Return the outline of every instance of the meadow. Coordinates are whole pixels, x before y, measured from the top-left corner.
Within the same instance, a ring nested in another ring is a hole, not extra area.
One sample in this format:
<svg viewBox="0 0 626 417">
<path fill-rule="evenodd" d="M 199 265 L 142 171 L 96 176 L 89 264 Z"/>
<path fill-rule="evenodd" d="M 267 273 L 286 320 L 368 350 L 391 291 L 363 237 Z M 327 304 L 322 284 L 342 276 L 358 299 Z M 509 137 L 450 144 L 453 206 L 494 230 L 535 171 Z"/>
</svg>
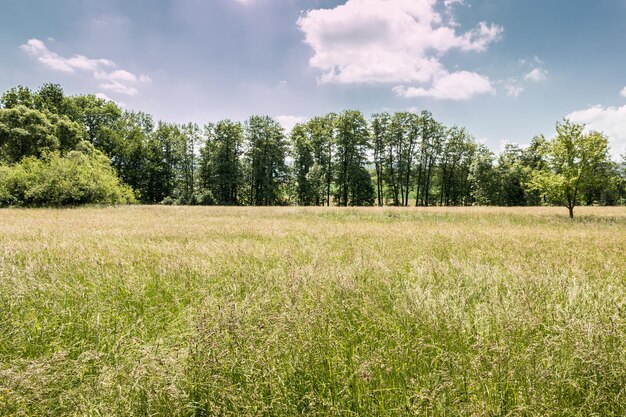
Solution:
<svg viewBox="0 0 626 417">
<path fill-rule="evenodd" d="M 576 208 L 577 219 L 570 221 L 564 208 L 233 208 L 128 206 L 107 208 L 0 210 L 0 416 L 617 416 L 626 415 L 626 208 Z"/>
</svg>

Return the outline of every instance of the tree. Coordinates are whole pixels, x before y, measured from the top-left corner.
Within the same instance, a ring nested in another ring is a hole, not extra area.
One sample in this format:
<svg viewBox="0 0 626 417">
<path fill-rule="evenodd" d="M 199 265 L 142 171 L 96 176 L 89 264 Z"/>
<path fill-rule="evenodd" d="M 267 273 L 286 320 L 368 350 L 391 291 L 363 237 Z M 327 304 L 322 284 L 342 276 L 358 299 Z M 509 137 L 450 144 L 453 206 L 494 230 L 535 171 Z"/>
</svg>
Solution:
<svg viewBox="0 0 626 417">
<path fill-rule="evenodd" d="M 138 192 L 140 200 L 145 203 L 151 202 L 149 189 L 147 157 L 148 151 L 148 140 L 154 129 L 154 123 L 151 116 L 142 112 L 125 111 L 112 132 L 109 157 L 120 178 Z"/>
<path fill-rule="evenodd" d="M 363 167 L 359 167 L 355 169 L 354 176 L 350 184 L 350 197 L 349 201 L 351 206 L 372 206 L 376 196 L 371 176 L 367 169 Z"/>
<path fill-rule="evenodd" d="M 313 147 L 305 124 L 297 124 L 292 130 L 290 136 L 292 145 L 293 169 L 295 184 L 295 189 L 297 204 L 305 206 L 316 205 L 319 200 L 318 195 L 319 179 L 318 168 L 312 172 L 315 162 L 313 152 Z"/>
<path fill-rule="evenodd" d="M 593 187 L 605 180 L 600 169 L 608 160 L 608 140 L 604 135 L 598 132 L 584 133 L 585 125 L 573 123 L 566 119 L 561 123 L 556 123 L 557 136 L 545 144 L 543 151 L 545 158 L 545 168 L 534 172 L 531 182 L 534 188 L 538 189 L 549 202 L 567 207 L 570 219 L 574 219 L 574 207 L 579 204 L 580 193 L 583 189 Z"/>
<path fill-rule="evenodd" d="M 228 120 L 223 120 L 215 124 L 208 124 L 205 129 L 206 142 L 200 153 L 200 180 L 202 188 L 209 191 L 217 203 L 221 205 L 240 205 L 240 198 L 242 182 L 242 172 L 241 161 L 243 141 L 243 128 L 241 123 Z"/>
<path fill-rule="evenodd" d="M 474 156 L 470 164 L 470 173 L 471 195 L 472 203 L 480 205 L 497 205 L 499 197 L 498 194 L 498 173 L 495 168 L 493 163 L 495 155 L 484 145 L 478 145 Z"/>
<path fill-rule="evenodd" d="M 431 113 L 427 111 L 423 111 L 420 116 L 420 129 L 421 139 L 419 145 L 419 150 L 417 172 L 416 201 L 416 206 L 421 205 L 427 206 L 430 204 L 431 188 L 431 182 L 436 165 L 441 158 L 442 149 L 444 145 L 447 129 L 433 118 Z M 465 133 L 463 130 L 460 135 L 464 137 Z M 444 168 L 444 177 L 445 175 L 445 166 Z"/>
<path fill-rule="evenodd" d="M 377 206 L 383 206 L 384 188 L 384 180 L 385 154 L 389 124 L 391 119 L 388 113 L 372 114 L 371 125 L 373 156 L 376 174 L 376 184 Z"/>
<path fill-rule="evenodd" d="M 469 177 L 471 166 L 472 158 L 476 149 L 476 144 L 472 137 L 468 134 L 464 128 L 454 127 L 446 130 L 448 133 L 446 142 L 442 141 L 443 147 L 441 168 L 440 193 L 440 205 L 450 206 L 467 204 L 470 199 L 470 188 Z"/>
<path fill-rule="evenodd" d="M 182 185 L 182 190 L 181 201 L 187 204 L 197 204 L 196 187 L 196 172 L 198 168 L 196 155 L 201 145 L 202 137 L 200 129 L 198 125 L 194 123 L 188 123 L 180 127 L 184 140 L 184 149 L 181 169 Z"/>
<path fill-rule="evenodd" d="M 248 193 L 249 204 L 258 206 L 265 205 L 269 206 L 281 204 L 281 186 L 286 178 L 286 166 L 285 161 L 287 146 L 283 128 L 278 122 L 268 116 L 252 116 L 246 124 L 245 129 L 246 151 L 245 155 L 246 167 L 249 188 Z"/>
<path fill-rule="evenodd" d="M 18 162 L 23 158 L 29 156 L 41 156 L 44 152 L 58 150 L 60 145 L 55 126 L 45 113 L 38 110 L 28 108 L 20 104 L 14 107 L 0 109 L 0 161 L 11 164 Z"/>
<path fill-rule="evenodd" d="M 143 201 L 153 204 L 163 202 L 166 198 L 176 199 L 180 192 L 180 181 L 178 177 L 184 145 L 184 141 L 178 125 L 163 122 L 159 122 L 155 131 L 145 135 L 146 144 L 145 147 L 144 181 L 145 185 L 144 193 L 142 196 Z"/>
<path fill-rule="evenodd" d="M 529 172 L 526 168 L 524 162 L 524 150 L 518 146 L 513 144 L 506 144 L 504 149 L 498 157 L 496 171 L 498 183 L 497 197 L 494 203 L 499 205 L 510 206 L 524 206 L 529 204 L 526 191 L 525 186 L 529 179 Z"/>
<path fill-rule="evenodd" d="M 65 96 L 63 90 L 59 84 L 46 83 L 39 89 L 35 95 L 34 104 L 38 110 L 46 110 L 52 113 L 60 115 L 68 115 L 68 110 L 67 99 Z"/>
<path fill-rule="evenodd" d="M 4 93 L 0 99 L 0 107 L 7 109 L 13 108 L 19 105 L 21 105 L 31 109 L 35 108 L 35 96 L 32 91 L 28 87 L 20 86 L 12 88 Z"/>
<path fill-rule="evenodd" d="M 351 202 L 351 191 L 355 186 L 353 182 L 362 181 L 364 177 L 361 172 L 366 162 L 366 154 L 368 147 L 369 132 L 366 120 L 360 112 L 351 110 L 343 112 L 338 116 L 336 127 L 337 131 L 336 140 L 336 145 L 335 166 L 336 178 L 335 203 L 340 206 L 354 205 L 357 202 Z"/>
<path fill-rule="evenodd" d="M 114 136 L 119 129 L 119 124 L 122 117 L 122 111 L 114 102 L 101 99 L 93 95 L 80 95 L 67 98 L 67 102 L 69 117 L 74 121 L 81 123 L 85 129 L 85 138 L 91 143 L 110 157 L 116 144 Z"/>
<path fill-rule="evenodd" d="M 416 155 L 416 150 L 422 129 L 422 119 L 417 114 L 406 112 L 397 112 L 392 116 L 388 131 L 386 138 L 385 165 L 384 175 L 388 190 L 396 206 L 408 206 L 409 195 L 411 191 L 411 181 L 413 177 L 413 161 Z"/>
<path fill-rule="evenodd" d="M 335 172 L 333 162 L 336 151 L 336 128 L 337 116 L 334 112 L 329 114 L 312 118 L 307 124 L 307 130 L 314 159 L 314 163 L 309 172 L 310 184 L 314 187 L 315 197 L 315 205 L 323 205 L 330 206 L 331 202 L 331 191 L 334 179 Z"/>
</svg>

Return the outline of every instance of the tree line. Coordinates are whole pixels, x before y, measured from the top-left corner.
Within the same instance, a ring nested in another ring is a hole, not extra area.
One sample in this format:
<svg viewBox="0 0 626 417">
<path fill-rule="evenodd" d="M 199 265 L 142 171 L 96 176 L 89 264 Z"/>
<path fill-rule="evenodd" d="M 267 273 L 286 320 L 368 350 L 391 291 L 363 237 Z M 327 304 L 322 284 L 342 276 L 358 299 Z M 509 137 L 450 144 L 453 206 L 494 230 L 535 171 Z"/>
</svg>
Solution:
<svg viewBox="0 0 626 417">
<path fill-rule="evenodd" d="M 21 199 L 1 198 L 2 194 L 11 194 L 8 172 L 28 158 L 49 161 L 55 157 L 63 159 L 78 149 L 98 160 L 103 171 L 101 154 L 120 181 L 119 187 L 130 187 L 138 203 L 153 204 L 354 206 L 444 206 L 477 205 L 526 206 L 546 204 L 564 205 L 570 209 L 579 204 L 617 205 L 626 203 L 626 157 L 620 163 L 609 159 L 607 138 L 601 133 L 584 131 L 583 126 L 564 121 L 557 124 L 557 136 L 549 140 L 539 134 L 524 148 L 509 143 L 498 156 L 461 127 L 448 127 L 434 119 L 429 111 L 373 114 L 368 121 L 360 111 L 351 110 L 315 117 L 287 132 L 270 116 L 253 116 L 244 122 L 224 120 L 204 125 L 156 122 L 149 114 L 121 109 L 116 103 L 89 95 L 67 96 L 58 84 L 46 84 L 36 91 L 20 86 L 6 91 L 0 100 L 0 179 L 0 205 L 45 205 L 45 197 L 37 204 Z M 86 202 L 102 202 L 95 199 L 84 198 Z"/>
</svg>

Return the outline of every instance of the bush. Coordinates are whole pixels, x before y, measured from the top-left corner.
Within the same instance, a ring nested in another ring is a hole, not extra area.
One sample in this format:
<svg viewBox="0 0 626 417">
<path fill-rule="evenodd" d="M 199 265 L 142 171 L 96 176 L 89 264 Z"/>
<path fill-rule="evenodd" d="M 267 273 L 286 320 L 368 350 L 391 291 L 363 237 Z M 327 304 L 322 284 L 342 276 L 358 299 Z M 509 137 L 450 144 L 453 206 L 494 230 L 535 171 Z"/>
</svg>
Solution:
<svg viewBox="0 0 626 417">
<path fill-rule="evenodd" d="M 0 166 L 0 206 L 23 206 L 30 207 L 53 206 L 76 206 L 86 204 L 123 204 L 135 202 L 135 197 L 131 188 L 121 183 L 107 157 L 101 152 L 86 142 L 80 142 L 76 149 L 63 156 L 57 152 L 45 153 L 42 158 L 28 157 L 11 166 Z"/>
</svg>

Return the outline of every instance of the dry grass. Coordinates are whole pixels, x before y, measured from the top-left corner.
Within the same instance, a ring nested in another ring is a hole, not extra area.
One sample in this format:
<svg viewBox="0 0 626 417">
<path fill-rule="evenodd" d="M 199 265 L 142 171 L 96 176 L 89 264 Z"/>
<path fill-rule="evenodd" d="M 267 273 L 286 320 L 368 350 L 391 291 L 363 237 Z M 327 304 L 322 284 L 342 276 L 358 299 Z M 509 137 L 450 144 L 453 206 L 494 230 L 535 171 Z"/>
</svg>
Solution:
<svg viewBox="0 0 626 417">
<path fill-rule="evenodd" d="M 0 415 L 213 416 L 367 415 L 492 416 L 520 415 L 605 416 L 626 414 L 626 208 L 579 208 L 575 222 L 568 221 L 565 209 L 540 208 L 358 209 L 121 207 L 100 209 L 0 210 Z"/>
</svg>

